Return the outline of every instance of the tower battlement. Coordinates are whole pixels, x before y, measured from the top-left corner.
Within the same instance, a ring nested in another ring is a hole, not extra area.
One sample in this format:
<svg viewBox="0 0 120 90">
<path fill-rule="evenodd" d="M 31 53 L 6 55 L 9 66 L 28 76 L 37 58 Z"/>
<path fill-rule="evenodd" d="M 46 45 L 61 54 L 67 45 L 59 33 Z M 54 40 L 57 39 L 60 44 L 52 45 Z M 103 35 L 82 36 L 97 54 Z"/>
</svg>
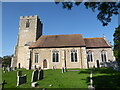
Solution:
<svg viewBox="0 0 120 90">
<path fill-rule="evenodd" d="M 37 20 L 38 16 L 39 15 L 36 15 L 32 16 L 20 16 L 20 19 L 35 19 L 36 18 Z"/>
</svg>

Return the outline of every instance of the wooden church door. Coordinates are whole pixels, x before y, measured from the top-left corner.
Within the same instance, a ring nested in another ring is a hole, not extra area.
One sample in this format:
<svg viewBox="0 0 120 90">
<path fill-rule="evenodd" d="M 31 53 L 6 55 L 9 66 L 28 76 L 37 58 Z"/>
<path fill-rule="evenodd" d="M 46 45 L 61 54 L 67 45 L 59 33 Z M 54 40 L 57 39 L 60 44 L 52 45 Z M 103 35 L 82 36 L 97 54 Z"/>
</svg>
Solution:
<svg viewBox="0 0 120 90">
<path fill-rule="evenodd" d="M 47 68 L 47 61 L 46 58 L 43 62 L 43 68 Z"/>
</svg>

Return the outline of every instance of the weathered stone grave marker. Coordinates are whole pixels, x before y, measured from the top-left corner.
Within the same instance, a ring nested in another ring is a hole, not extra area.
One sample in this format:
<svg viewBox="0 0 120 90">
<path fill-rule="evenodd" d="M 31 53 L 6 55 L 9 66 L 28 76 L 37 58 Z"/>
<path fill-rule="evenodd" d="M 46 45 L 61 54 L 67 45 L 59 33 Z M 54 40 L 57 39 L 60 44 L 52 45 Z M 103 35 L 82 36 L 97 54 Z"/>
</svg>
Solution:
<svg viewBox="0 0 120 90">
<path fill-rule="evenodd" d="M 27 75 L 26 74 L 22 76 L 22 71 L 18 71 L 17 74 L 17 86 L 18 86 L 27 82 Z"/>
<path fill-rule="evenodd" d="M 4 66 L 3 68 L 4 74 L 6 72 L 6 68 Z"/>
<path fill-rule="evenodd" d="M 8 67 L 8 72 L 12 71 L 11 67 Z"/>
<path fill-rule="evenodd" d="M 42 80 L 44 75 L 44 74 L 43 70 L 40 70 L 38 74 L 38 80 Z"/>
<path fill-rule="evenodd" d="M 17 69 L 17 67 L 13 67 L 13 70 L 16 71 Z"/>
<path fill-rule="evenodd" d="M 18 71 L 17 74 L 17 76 L 22 76 L 22 71 Z"/>
<path fill-rule="evenodd" d="M 32 73 L 31 83 L 32 82 L 34 82 L 38 80 L 38 70 L 34 70 Z"/>
<path fill-rule="evenodd" d="M 64 73 L 64 68 L 62 66 L 62 73 Z"/>
<path fill-rule="evenodd" d="M 17 82 L 17 86 L 18 86 L 27 82 L 27 75 L 26 74 L 22 76 L 17 76 L 18 80 Z"/>
</svg>

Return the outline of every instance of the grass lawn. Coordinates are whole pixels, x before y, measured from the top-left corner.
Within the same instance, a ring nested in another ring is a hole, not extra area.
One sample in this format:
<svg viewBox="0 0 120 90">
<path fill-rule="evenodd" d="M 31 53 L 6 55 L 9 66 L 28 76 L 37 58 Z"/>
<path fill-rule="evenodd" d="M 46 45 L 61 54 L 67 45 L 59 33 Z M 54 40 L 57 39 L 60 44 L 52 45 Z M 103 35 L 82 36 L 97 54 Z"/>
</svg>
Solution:
<svg viewBox="0 0 120 90">
<path fill-rule="evenodd" d="M 110 68 L 99 68 L 93 71 L 93 78 L 94 86 L 97 88 L 111 88 L 115 89 L 115 88 L 120 90 L 120 72 L 118 72 Z"/>
<path fill-rule="evenodd" d="M 70 71 L 66 72 L 63 74 L 62 74 L 60 69 L 56 69 L 58 70 L 44 70 L 44 79 L 42 80 L 37 81 L 39 85 L 37 88 L 87 88 L 89 83 L 89 71 L 91 70 L 87 69 L 88 70 L 82 69 L 73 69 L 76 70 L 81 70 L 79 71 Z M 99 68 L 93 71 L 93 80 L 95 88 L 106 88 L 104 87 L 112 88 L 110 87 L 116 88 L 120 88 L 120 72 L 115 71 L 109 68 Z M 32 71 L 34 70 L 30 70 L 20 69 L 23 71 L 23 75 L 26 74 L 27 74 L 27 83 L 25 84 L 19 85 L 21 86 L 16 87 L 17 79 L 17 71 L 13 71 L 4 73 L 2 75 L 3 80 L 6 80 L 7 84 L 3 87 L 8 88 L 31 88 L 31 81 Z M 48 85 L 52 85 L 51 87 Z"/>
<path fill-rule="evenodd" d="M 76 69 L 74 70 L 81 70 L 79 71 L 69 71 L 63 74 L 62 74 L 60 69 L 56 69 L 58 70 L 44 70 L 44 79 L 39 81 L 37 81 L 39 85 L 38 88 L 86 88 L 88 87 L 88 82 L 87 84 L 86 80 L 89 76 L 89 72 L 88 70 L 84 70 Z M 3 73 L 3 80 L 6 80 L 7 84 L 6 83 L 5 88 L 31 88 L 31 81 L 32 71 L 34 70 L 30 70 L 20 69 L 23 71 L 23 75 L 26 74 L 27 74 L 27 83 L 25 84 L 19 85 L 21 86 L 16 87 L 17 79 L 17 71 L 14 71 Z M 52 86 L 51 87 L 48 85 L 51 85 L 52 83 Z M 83 72 L 88 72 L 86 73 L 81 73 Z"/>
</svg>

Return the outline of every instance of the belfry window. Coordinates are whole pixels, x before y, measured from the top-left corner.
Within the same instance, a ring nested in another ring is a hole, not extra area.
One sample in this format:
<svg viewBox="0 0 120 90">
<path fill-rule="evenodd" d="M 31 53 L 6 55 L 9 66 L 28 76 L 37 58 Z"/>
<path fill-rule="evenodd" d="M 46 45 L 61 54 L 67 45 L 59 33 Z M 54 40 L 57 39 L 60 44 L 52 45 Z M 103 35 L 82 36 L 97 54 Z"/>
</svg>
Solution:
<svg viewBox="0 0 120 90">
<path fill-rule="evenodd" d="M 77 62 L 77 50 L 71 50 L 71 62 Z"/>
<path fill-rule="evenodd" d="M 36 53 L 35 54 L 35 63 L 38 63 L 38 55 L 40 54 Z"/>
<path fill-rule="evenodd" d="M 26 24 L 26 28 L 29 28 L 30 24 L 29 19 L 27 19 Z"/>
<path fill-rule="evenodd" d="M 87 54 L 87 60 L 88 62 L 92 62 L 93 60 L 92 51 L 88 51 Z"/>
<path fill-rule="evenodd" d="M 53 59 L 52 61 L 55 62 L 59 62 L 59 53 L 58 52 L 60 51 L 54 50 L 53 51 L 53 55 L 52 53 Z"/>
<path fill-rule="evenodd" d="M 102 62 L 106 62 L 106 53 L 103 49 L 103 51 L 101 51 L 101 56 Z"/>
</svg>

